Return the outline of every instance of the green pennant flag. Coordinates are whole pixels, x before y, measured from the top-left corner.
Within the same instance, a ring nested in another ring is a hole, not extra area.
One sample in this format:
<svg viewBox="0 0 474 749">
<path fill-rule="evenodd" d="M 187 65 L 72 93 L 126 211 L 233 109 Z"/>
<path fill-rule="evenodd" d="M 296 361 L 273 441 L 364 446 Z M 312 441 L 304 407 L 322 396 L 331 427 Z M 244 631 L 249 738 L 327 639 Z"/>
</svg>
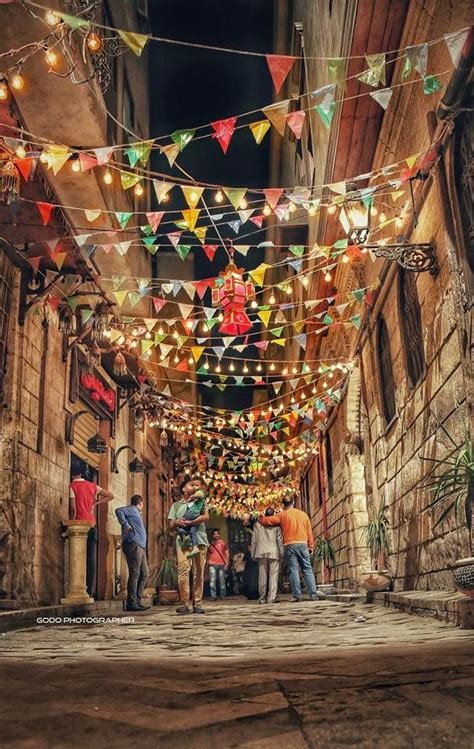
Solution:
<svg viewBox="0 0 474 749">
<path fill-rule="evenodd" d="M 329 129 L 333 118 L 336 106 L 334 100 L 327 100 L 315 106 L 315 110 L 326 128 Z"/>
<path fill-rule="evenodd" d="M 233 206 L 235 210 L 238 210 L 245 195 L 248 189 L 244 188 L 223 188 L 223 191 Z"/>
<path fill-rule="evenodd" d="M 333 248 L 337 250 L 342 251 L 346 250 L 348 246 L 348 239 L 346 238 L 345 238 L 337 240 L 333 245 Z"/>
<path fill-rule="evenodd" d="M 196 370 L 196 374 L 204 375 L 208 374 L 208 371 L 204 365 L 203 365 Z"/>
<path fill-rule="evenodd" d="M 322 322 L 326 325 L 330 325 L 333 321 L 332 317 L 327 313 L 326 314 L 323 318 Z"/>
<path fill-rule="evenodd" d="M 84 325 L 88 322 L 94 312 L 90 309 L 86 308 L 87 309 L 81 309 L 81 312 L 80 310 L 82 324 Z"/>
<path fill-rule="evenodd" d="M 282 332 L 283 332 L 284 326 L 282 326 L 280 327 L 274 328 L 269 331 L 273 336 L 277 337 L 281 336 Z"/>
<path fill-rule="evenodd" d="M 191 249 L 191 245 L 184 245 L 178 244 L 175 249 L 182 261 L 183 260 L 184 261 L 189 253 Z"/>
<path fill-rule="evenodd" d="M 361 316 L 362 315 L 358 314 L 351 317 L 350 320 L 354 326 L 358 329 L 360 329 L 361 321 Z"/>
<path fill-rule="evenodd" d="M 66 298 L 66 301 L 69 306 L 73 312 L 76 310 L 78 305 L 80 301 L 80 297 L 78 296 L 72 296 Z"/>
<path fill-rule="evenodd" d="M 158 246 L 154 246 L 154 242 L 156 241 L 156 237 L 146 237 L 142 240 L 146 246 L 148 251 L 153 255 L 158 251 Z"/>
<path fill-rule="evenodd" d="M 181 153 L 186 146 L 190 143 L 195 134 L 195 130 L 176 130 L 171 134 L 171 138 L 178 147 Z"/>
<path fill-rule="evenodd" d="M 136 185 L 141 179 L 139 175 L 121 170 L 120 175 L 121 181 L 121 185 L 124 190 L 127 190 Z"/>
<path fill-rule="evenodd" d="M 334 84 L 343 86 L 345 82 L 345 68 L 346 62 L 345 58 L 332 58 L 327 61 L 328 66 L 329 82 Z"/>
<path fill-rule="evenodd" d="M 128 292 L 128 298 L 129 302 L 132 307 L 136 306 L 140 301 L 141 299 L 141 295 L 137 292 Z"/>
<path fill-rule="evenodd" d="M 140 228 L 141 232 L 147 236 L 151 236 L 153 233 L 153 228 L 151 227 L 152 226 L 148 224 L 146 225 L 142 225 Z"/>
<path fill-rule="evenodd" d="M 441 89 L 442 85 L 438 78 L 434 75 L 429 75 L 424 78 L 423 83 L 423 93 L 426 95 L 435 93 Z"/>
<path fill-rule="evenodd" d="M 290 252 L 294 255 L 301 258 L 305 251 L 305 246 L 303 245 L 290 245 L 288 248 Z"/>
<path fill-rule="evenodd" d="M 61 18 L 63 22 L 67 24 L 71 29 L 90 28 L 91 24 L 89 20 L 74 16 L 70 15 L 60 12 L 55 11 L 55 14 Z"/>
<path fill-rule="evenodd" d="M 146 166 L 154 141 L 152 138 L 151 140 L 143 141 L 135 145 L 135 151 L 137 152 L 139 160 L 143 166 Z"/>
<path fill-rule="evenodd" d="M 151 340 L 141 340 L 141 353 L 143 354 L 147 352 L 151 347 L 155 345 L 153 341 Z"/>
<path fill-rule="evenodd" d="M 354 299 L 359 302 L 363 301 L 365 294 L 365 289 L 356 289 L 351 292 L 351 294 Z"/>
<path fill-rule="evenodd" d="M 121 229 L 124 229 L 127 225 L 129 221 L 132 216 L 132 212 L 116 212 L 116 216 L 119 222 Z"/>
<path fill-rule="evenodd" d="M 155 333 L 155 342 L 154 340 L 155 345 L 159 345 L 166 337 L 166 334 Z"/>
<path fill-rule="evenodd" d="M 147 35 L 141 34 L 134 32 L 129 32 L 121 30 L 118 30 L 118 33 L 123 42 L 129 47 L 134 54 L 140 57 L 149 37 Z"/>
<path fill-rule="evenodd" d="M 133 146 L 128 147 L 130 148 L 125 149 L 125 154 L 127 157 L 129 161 L 129 163 L 132 168 L 136 165 L 139 159 L 139 155 L 137 149 Z"/>
</svg>

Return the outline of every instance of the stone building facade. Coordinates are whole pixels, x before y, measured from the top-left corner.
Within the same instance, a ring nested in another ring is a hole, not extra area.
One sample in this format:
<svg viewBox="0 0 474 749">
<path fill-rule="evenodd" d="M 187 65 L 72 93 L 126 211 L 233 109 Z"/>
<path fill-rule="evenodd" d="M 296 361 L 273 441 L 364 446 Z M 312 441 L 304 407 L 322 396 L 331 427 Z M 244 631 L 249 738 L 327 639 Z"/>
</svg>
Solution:
<svg viewBox="0 0 474 749">
<path fill-rule="evenodd" d="M 74 287 L 81 290 L 81 303 L 94 306 L 94 299 L 111 299 L 110 288 L 100 282 L 115 274 L 130 278 L 152 276 L 151 255 L 139 245 L 125 256 L 91 253 L 75 246 L 71 238 L 89 229 L 83 211 L 55 207 L 50 224 L 43 226 L 33 203 L 21 202 L 17 208 L 1 206 L 0 306 L 0 605 L 56 604 L 66 591 L 64 522 L 69 515 L 69 486 L 72 463 L 78 458 L 87 462 L 90 476 L 115 495 L 113 501 L 98 508 L 98 559 L 97 596 L 103 600 L 123 595 L 127 568 L 120 550 L 120 529 L 114 509 L 128 503 L 131 494 L 140 493 L 144 497 L 150 567 L 157 565 L 163 552 L 162 534 L 171 498 L 171 482 L 174 476 L 173 447 L 161 447 L 158 430 L 136 423 L 133 394 L 137 392 L 137 382 L 116 378 L 104 354 L 92 369 L 93 382 L 112 399 L 112 406 L 80 379 L 81 360 L 88 348 L 60 331 L 56 296 L 63 297 Z M 27 89 L 0 106 L 0 136 L 10 138 L 23 130 L 27 141 L 42 138 L 76 148 L 128 143 L 128 134 L 116 124 L 116 118 L 145 139 L 149 129 L 146 52 L 139 62 L 132 53 L 104 60 L 112 79 L 104 87 L 88 61 L 77 65 L 76 78 L 92 76 L 88 85 L 73 85 L 72 81 L 51 76 L 37 58 L 23 68 Z M 152 201 L 147 189 L 141 198 L 104 185 L 100 169 L 78 174 L 67 164 L 56 176 L 39 162 L 33 179 L 21 187 L 21 195 L 33 201 L 47 201 L 59 206 L 95 207 L 103 212 L 93 227 L 94 232 L 114 229 L 113 215 L 117 211 L 147 211 Z M 0 41 L 3 50 L 44 36 L 44 25 L 16 4 L 5 6 Z M 145 3 L 109 4 L 103 6 L 112 27 L 146 30 Z M 131 474 L 126 468 L 134 455 L 129 449 L 120 453 L 117 474 L 111 470 L 112 452 L 128 444 L 146 467 L 146 473 Z M 69 251 L 59 274 L 45 243 L 59 235 Z M 99 431 L 110 448 L 102 455 L 88 452 L 87 441 Z M 131 314 L 154 315 L 151 298 L 142 299 Z M 71 416 L 84 411 L 74 422 L 74 440 L 66 438 Z M 123 238 L 137 239 L 139 229 L 131 229 Z M 58 3 L 57 8 L 73 13 L 78 8 Z M 31 257 L 36 258 L 38 274 L 32 272 Z"/>
<path fill-rule="evenodd" d="M 402 53 L 387 67 L 387 87 L 394 83 L 392 98 L 386 112 L 367 96 L 367 87 L 352 78 L 337 104 L 331 128 L 328 131 L 322 125 L 314 109 L 308 112 L 300 144 L 286 140 L 274 147 L 272 176 L 275 184 L 313 185 L 336 183 L 349 176 L 367 173 L 419 153 L 417 164 L 428 164 L 422 179 L 413 180 L 415 206 L 409 201 L 402 208 L 387 198 L 385 209 L 387 220 L 398 218 L 399 233 L 408 243 L 431 243 L 437 256 L 433 273 L 404 270 L 397 262 L 366 253 L 333 269 L 329 283 L 322 272 L 313 274 L 309 290 L 299 289 L 301 301 L 346 293 L 362 287 L 376 288 L 369 304 L 361 308 L 361 326 L 332 325 L 326 332 L 306 326 L 309 336 L 305 357 L 308 361 L 352 360 L 352 369 L 340 403 L 328 412 L 321 429 L 319 453 L 301 478 L 302 506 L 310 513 L 317 538 L 325 535 L 334 547 L 335 563 L 331 571 L 331 579 L 340 587 L 358 587 L 363 570 L 371 569 L 366 537 L 367 524 L 384 501 L 389 524 L 390 550 L 388 566 L 395 590 L 452 588 L 449 566 L 459 557 L 469 556 L 467 531 L 452 519 L 434 530 L 432 514 L 424 512 L 431 495 L 422 486 L 429 469 L 422 457 L 441 457 L 453 450 L 440 425 L 461 445 L 472 404 L 472 371 L 469 357 L 472 306 L 472 114 L 463 111 L 472 58 L 472 35 L 464 45 L 464 57 L 456 68 L 444 41 L 429 46 L 428 73 L 439 73 L 443 88 L 425 96 L 421 79 L 399 87 L 404 61 Z M 355 76 L 360 70 L 357 55 L 413 46 L 470 26 L 470 3 L 291 3 L 292 19 L 285 16 L 290 9 L 282 6 L 281 26 L 293 31 L 287 38 L 277 34 L 277 53 L 296 54 L 300 48 L 305 52 L 303 91 L 313 91 L 328 83 L 326 68 L 313 58 L 352 56 L 344 77 Z M 312 218 L 293 214 L 291 221 L 272 229 L 274 237 L 296 232 L 311 247 L 329 245 L 342 234 L 323 210 Z M 375 234 L 380 240 L 393 234 L 393 224 Z M 290 349 L 289 359 L 302 355 L 295 345 Z M 291 95 L 291 80 L 281 98 Z"/>
</svg>

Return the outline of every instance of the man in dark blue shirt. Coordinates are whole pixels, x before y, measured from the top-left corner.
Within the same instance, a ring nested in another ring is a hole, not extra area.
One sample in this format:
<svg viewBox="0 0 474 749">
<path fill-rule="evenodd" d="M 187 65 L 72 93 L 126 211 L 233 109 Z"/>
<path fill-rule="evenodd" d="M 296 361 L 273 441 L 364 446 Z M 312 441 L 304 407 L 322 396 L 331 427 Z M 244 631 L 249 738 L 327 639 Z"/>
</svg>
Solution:
<svg viewBox="0 0 474 749">
<path fill-rule="evenodd" d="M 122 548 L 126 557 L 129 572 L 126 611 L 141 611 L 149 608 L 141 604 L 141 599 L 149 573 L 146 555 L 147 536 L 142 516 L 143 501 L 141 495 L 134 495 L 131 499 L 131 505 L 116 509 L 116 516 L 122 528 Z"/>
</svg>

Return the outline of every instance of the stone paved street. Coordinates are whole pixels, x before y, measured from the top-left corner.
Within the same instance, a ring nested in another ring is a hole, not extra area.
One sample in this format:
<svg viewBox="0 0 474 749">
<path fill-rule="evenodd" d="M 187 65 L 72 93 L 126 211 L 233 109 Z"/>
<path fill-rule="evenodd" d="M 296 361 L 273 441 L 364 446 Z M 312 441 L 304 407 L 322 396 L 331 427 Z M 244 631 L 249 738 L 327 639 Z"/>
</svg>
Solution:
<svg viewBox="0 0 474 749">
<path fill-rule="evenodd" d="M 326 602 L 259 606 L 253 603 L 231 601 L 207 605 L 206 616 L 177 617 L 173 610 L 159 609 L 136 617 L 134 625 L 44 626 L 5 634 L 1 639 L 2 674 L 0 700 L 2 728 L 1 747 L 45 749 L 64 747 L 182 747 L 200 749 L 218 742 L 220 746 L 253 749 L 348 747 L 420 748 L 436 746 L 474 748 L 474 632 L 459 630 L 428 618 L 414 617 L 372 605 Z"/>
</svg>

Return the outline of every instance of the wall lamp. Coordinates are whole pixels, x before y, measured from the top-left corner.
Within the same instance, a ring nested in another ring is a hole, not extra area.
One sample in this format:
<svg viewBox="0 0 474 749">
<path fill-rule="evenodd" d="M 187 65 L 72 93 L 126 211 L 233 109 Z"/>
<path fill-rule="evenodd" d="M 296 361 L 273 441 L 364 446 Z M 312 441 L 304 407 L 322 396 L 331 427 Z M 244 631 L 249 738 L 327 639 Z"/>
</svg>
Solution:
<svg viewBox="0 0 474 749">
<path fill-rule="evenodd" d="M 72 414 L 68 414 L 66 418 L 65 438 L 66 444 L 73 445 L 74 443 L 74 431 L 76 420 L 84 414 L 88 414 L 93 417 L 96 421 L 100 422 L 100 417 L 87 410 L 82 410 Z M 105 454 L 108 450 L 108 446 L 104 438 L 98 432 L 87 441 L 87 448 L 88 452 L 96 454 Z"/>
<path fill-rule="evenodd" d="M 116 451 L 111 447 L 111 469 L 112 473 L 119 474 L 118 463 L 118 459 L 122 451 L 126 450 L 130 450 L 136 457 L 129 463 L 129 472 L 133 474 L 136 473 L 143 473 L 146 471 L 146 467 L 143 462 L 139 460 L 136 456 L 136 450 L 132 447 L 128 445 L 124 445 Z"/>
</svg>

